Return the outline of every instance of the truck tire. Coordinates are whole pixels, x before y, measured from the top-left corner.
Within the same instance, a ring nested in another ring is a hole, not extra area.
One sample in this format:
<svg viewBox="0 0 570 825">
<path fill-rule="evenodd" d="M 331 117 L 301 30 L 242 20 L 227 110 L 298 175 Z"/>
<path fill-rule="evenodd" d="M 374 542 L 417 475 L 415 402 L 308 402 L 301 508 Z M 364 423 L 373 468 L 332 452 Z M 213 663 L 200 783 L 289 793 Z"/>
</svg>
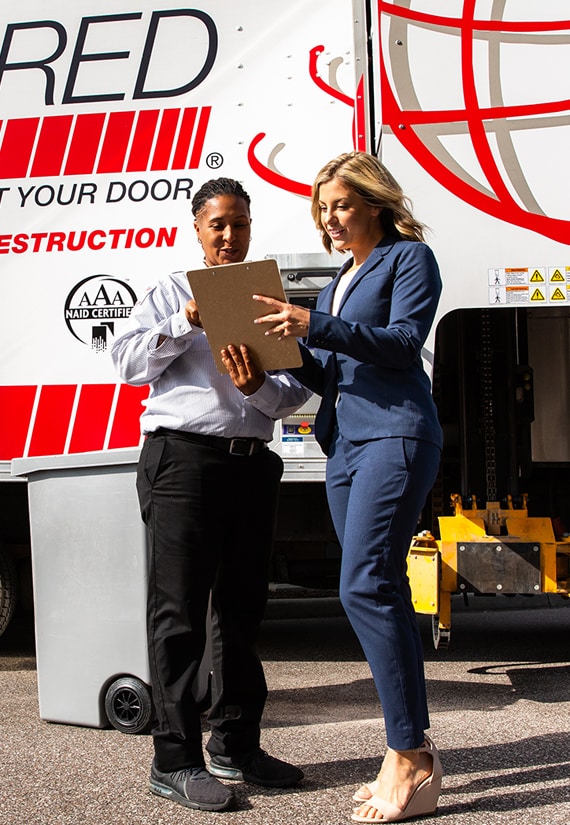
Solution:
<svg viewBox="0 0 570 825">
<path fill-rule="evenodd" d="M 16 565 L 11 555 L 0 548 L 0 637 L 8 626 L 12 617 L 16 606 L 18 585 Z"/>
<path fill-rule="evenodd" d="M 106 716 L 111 725 L 120 732 L 128 734 L 142 734 L 149 731 L 152 714 L 152 702 L 149 687 L 136 677 L 123 676 L 111 683 L 107 689 L 104 703 Z"/>
</svg>

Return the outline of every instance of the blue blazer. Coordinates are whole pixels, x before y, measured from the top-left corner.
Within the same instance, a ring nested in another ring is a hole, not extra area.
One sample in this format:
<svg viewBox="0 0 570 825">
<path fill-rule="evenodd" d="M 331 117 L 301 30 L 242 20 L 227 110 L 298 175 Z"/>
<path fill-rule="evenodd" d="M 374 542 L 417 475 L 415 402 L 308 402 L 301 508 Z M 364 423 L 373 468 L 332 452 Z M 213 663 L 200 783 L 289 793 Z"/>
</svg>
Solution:
<svg viewBox="0 0 570 825">
<path fill-rule="evenodd" d="M 358 270 L 343 297 L 337 316 L 330 315 L 334 291 L 341 275 L 350 267 L 352 259 L 345 263 L 334 280 L 321 291 L 311 316 L 306 346 L 302 347 L 304 366 L 291 371 L 300 381 L 322 397 L 315 425 L 315 436 L 327 455 L 336 424 L 344 437 L 353 442 L 396 436 L 418 438 L 442 446 L 442 435 L 428 377 L 423 368 L 421 350 L 433 322 L 442 286 L 438 266 L 431 249 L 423 243 L 384 237 Z"/>
</svg>

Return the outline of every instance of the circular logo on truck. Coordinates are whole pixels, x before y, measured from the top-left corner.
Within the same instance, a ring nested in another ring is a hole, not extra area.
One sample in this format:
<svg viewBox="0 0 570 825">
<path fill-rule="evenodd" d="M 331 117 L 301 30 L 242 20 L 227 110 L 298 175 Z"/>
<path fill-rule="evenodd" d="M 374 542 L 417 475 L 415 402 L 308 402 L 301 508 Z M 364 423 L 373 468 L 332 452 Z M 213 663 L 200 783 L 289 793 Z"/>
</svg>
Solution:
<svg viewBox="0 0 570 825">
<path fill-rule="evenodd" d="M 109 337 L 114 335 L 116 322 L 128 318 L 137 299 L 135 292 L 128 284 L 118 278 L 106 275 L 95 275 L 80 281 L 68 295 L 65 304 L 64 316 L 67 327 L 74 337 L 82 343 L 88 345 L 97 352 L 103 352 L 107 350 Z"/>
</svg>

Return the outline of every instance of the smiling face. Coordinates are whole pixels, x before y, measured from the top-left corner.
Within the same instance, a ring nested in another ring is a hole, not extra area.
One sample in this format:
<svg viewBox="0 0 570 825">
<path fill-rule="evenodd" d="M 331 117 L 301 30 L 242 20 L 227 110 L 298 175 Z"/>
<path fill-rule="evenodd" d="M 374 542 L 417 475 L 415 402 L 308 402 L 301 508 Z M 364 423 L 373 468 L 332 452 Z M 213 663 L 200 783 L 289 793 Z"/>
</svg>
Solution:
<svg viewBox="0 0 570 825">
<path fill-rule="evenodd" d="M 244 199 L 235 195 L 224 194 L 210 198 L 196 216 L 194 225 L 199 241 L 203 247 L 206 266 L 210 267 L 225 264 L 241 262 L 245 259 L 249 248 L 251 232 L 251 220 L 248 206 Z"/>
<path fill-rule="evenodd" d="M 380 240 L 384 233 L 379 219 L 381 208 L 370 205 L 350 187 L 337 178 L 333 179 L 319 186 L 319 198 L 320 220 L 324 229 L 330 238 L 335 249 L 342 252 L 350 250 L 354 258 L 355 264 L 361 264 Z"/>
</svg>

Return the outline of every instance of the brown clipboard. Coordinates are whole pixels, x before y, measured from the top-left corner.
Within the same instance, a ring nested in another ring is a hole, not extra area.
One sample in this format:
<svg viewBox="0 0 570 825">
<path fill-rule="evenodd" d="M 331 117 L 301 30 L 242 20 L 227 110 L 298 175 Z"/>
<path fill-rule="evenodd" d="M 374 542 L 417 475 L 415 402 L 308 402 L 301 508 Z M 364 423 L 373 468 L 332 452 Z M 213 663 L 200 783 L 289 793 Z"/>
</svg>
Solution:
<svg viewBox="0 0 570 825">
<path fill-rule="evenodd" d="M 254 319 L 269 313 L 269 308 L 263 303 L 252 300 L 253 294 L 265 295 L 282 301 L 286 300 L 277 263 L 273 258 L 259 261 L 229 264 L 188 271 L 187 277 L 218 371 L 223 374 L 228 373 L 221 359 L 220 350 L 231 344 L 237 345 L 246 344 L 262 370 L 278 370 L 301 366 L 302 359 L 297 340 L 291 336 L 279 340 L 277 335 L 265 335 L 269 325 L 263 324 L 257 325 L 253 323 Z"/>
</svg>

